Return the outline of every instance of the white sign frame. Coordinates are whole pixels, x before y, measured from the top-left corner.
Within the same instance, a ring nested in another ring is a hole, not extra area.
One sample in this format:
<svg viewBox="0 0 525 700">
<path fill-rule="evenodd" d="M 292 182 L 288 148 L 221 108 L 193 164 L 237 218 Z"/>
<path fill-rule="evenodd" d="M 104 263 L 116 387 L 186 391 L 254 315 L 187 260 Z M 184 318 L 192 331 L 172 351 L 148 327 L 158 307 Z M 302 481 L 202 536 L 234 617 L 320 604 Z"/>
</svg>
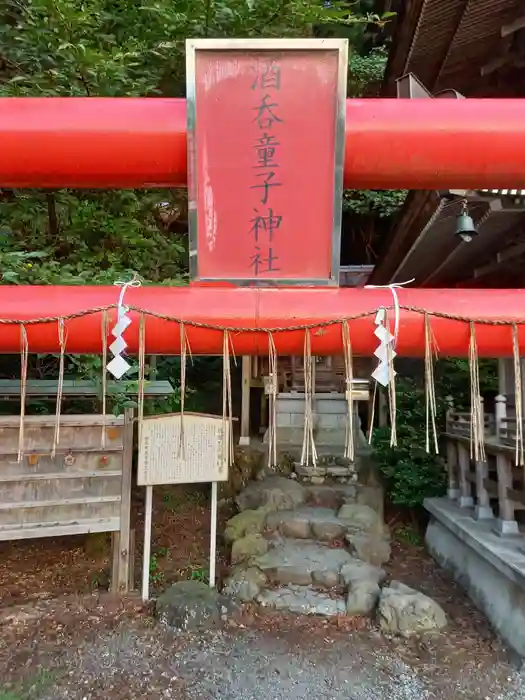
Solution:
<svg viewBox="0 0 525 700">
<path fill-rule="evenodd" d="M 215 588 L 218 495 L 217 482 L 228 480 L 228 466 L 229 442 L 232 438 L 228 422 L 223 417 L 197 413 L 175 413 L 153 416 L 144 418 L 139 430 L 139 440 L 137 480 L 138 485 L 146 487 L 142 579 L 142 602 L 147 602 L 149 598 L 149 566 L 151 554 L 151 544 L 153 489 L 155 485 L 198 483 L 211 483 L 210 567 L 209 584 L 211 588 Z M 208 454 L 202 454 L 204 448 L 208 447 Z"/>
</svg>

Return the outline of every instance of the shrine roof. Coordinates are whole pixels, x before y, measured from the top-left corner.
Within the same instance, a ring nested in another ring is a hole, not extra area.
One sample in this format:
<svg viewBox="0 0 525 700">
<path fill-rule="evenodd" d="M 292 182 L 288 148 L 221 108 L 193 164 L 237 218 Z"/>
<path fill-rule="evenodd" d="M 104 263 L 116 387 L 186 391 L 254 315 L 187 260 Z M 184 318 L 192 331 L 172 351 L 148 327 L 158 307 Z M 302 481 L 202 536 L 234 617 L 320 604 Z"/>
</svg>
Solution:
<svg viewBox="0 0 525 700">
<path fill-rule="evenodd" d="M 433 93 L 452 88 L 467 96 L 520 96 L 525 94 L 525 85 L 522 77 L 525 64 L 525 6 L 522 0 L 394 0 L 391 8 L 397 11 L 390 55 L 383 86 L 383 95 L 392 97 L 396 96 L 396 80 L 404 74 L 411 72 Z"/>
<path fill-rule="evenodd" d="M 382 90 L 384 97 L 396 97 L 399 78 L 412 74 L 432 96 L 446 90 L 455 90 L 465 97 L 525 97 L 523 73 L 525 66 L 525 3 L 521 0 L 393 0 L 392 7 L 397 12 L 390 54 Z M 487 190 L 467 193 L 469 211 L 480 233 L 468 245 L 454 234 L 461 203 L 459 194 L 424 191 L 411 192 L 385 240 L 375 268 L 369 280 L 370 284 L 383 284 L 415 278 L 417 286 L 437 287 L 454 286 L 504 287 L 523 286 L 523 268 L 525 261 L 525 199 L 521 190 Z M 414 94 L 415 99 L 426 95 Z"/>
<path fill-rule="evenodd" d="M 369 280 L 370 284 L 384 284 L 414 279 L 417 287 L 523 287 L 523 270 L 525 266 L 525 193 L 519 190 L 481 191 L 474 192 L 456 191 L 441 193 L 433 191 L 414 191 L 410 193 L 398 218 L 384 244 L 379 260 Z M 468 200 L 468 210 L 474 221 L 478 234 L 468 244 L 455 234 L 458 216 L 461 212 L 463 196 Z"/>
</svg>

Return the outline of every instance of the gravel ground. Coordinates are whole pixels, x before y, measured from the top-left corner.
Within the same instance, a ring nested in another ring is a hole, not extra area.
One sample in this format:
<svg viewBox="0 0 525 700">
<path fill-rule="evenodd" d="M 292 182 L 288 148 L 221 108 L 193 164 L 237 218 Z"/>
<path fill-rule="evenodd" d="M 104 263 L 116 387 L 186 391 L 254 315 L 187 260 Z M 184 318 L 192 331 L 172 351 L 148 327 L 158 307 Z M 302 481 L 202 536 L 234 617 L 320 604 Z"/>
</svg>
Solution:
<svg viewBox="0 0 525 700">
<path fill-rule="evenodd" d="M 0 543 L 0 700 L 253 700 L 525 700 L 525 675 L 518 674 L 502 644 L 493 636 L 485 620 L 460 590 L 435 564 L 421 546 L 401 541 L 394 542 L 392 561 L 387 568 L 388 578 L 399 580 L 435 598 L 444 608 L 451 624 L 441 636 L 421 642 L 388 639 L 378 633 L 372 622 L 361 619 L 325 619 L 248 611 L 238 626 L 203 635 L 177 635 L 154 624 L 150 614 L 136 598 L 116 599 L 102 592 L 87 593 L 109 562 L 109 546 L 100 552 L 77 539 Z M 159 570 L 154 589 L 158 590 L 208 564 L 209 510 L 192 501 L 182 505 L 169 493 L 160 495 L 156 505 L 154 544 Z"/>
<path fill-rule="evenodd" d="M 154 640 L 135 631 L 123 631 L 100 636 L 94 643 L 84 646 L 70 662 L 68 682 L 60 689 L 54 690 L 43 696 L 42 700 L 88 700 L 102 697 L 99 693 L 103 687 L 109 695 L 124 680 L 150 698 L 198 700 L 303 700 L 314 698 L 318 700 L 428 700 L 436 698 L 457 698 L 519 700 L 525 698 L 525 683 L 516 672 L 509 671 L 503 688 L 499 679 L 494 683 L 489 674 L 483 679 L 468 676 L 452 686 L 437 688 L 431 674 L 422 669 L 415 670 L 390 652 L 369 650 L 371 639 L 362 640 L 361 635 L 313 646 L 296 645 L 288 640 L 255 631 L 218 633 L 188 640 L 181 650 L 170 653 L 169 635 L 160 635 Z M 378 647 L 383 645 L 378 637 Z"/>
<path fill-rule="evenodd" d="M 5 682 L 3 693 L 0 681 L 0 700 L 199 700 L 525 700 L 525 678 L 512 665 L 498 643 L 490 655 L 461 651 L 454 642 L 455 658 L 451 661 L 450 640 L 446 634 L 423 642 L 387 639 L 369 622 L 285 616 L 278 614 L 249 614 L 235 626 L 199 635 L 177 634 L 159 626 L 135 603 L 126 609 L 116 602 L 108 615 L 108 604 L 91 597 L 90 602 L 41 601 L 38 612 L 26 617 L 19 611 L 13 618 L 4 617 L 0 645 L 0 679 Z"/>
</svg>

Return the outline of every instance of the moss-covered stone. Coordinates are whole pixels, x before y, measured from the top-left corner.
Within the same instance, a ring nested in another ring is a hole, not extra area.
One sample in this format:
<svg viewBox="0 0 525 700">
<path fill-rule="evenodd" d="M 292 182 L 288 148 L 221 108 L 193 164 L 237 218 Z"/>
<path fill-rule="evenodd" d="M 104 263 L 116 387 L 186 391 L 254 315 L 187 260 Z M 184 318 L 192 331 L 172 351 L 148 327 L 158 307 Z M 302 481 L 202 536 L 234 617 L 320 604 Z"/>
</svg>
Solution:
<svg viewBox="0 0 525 700">
<path fill-rule="evenodd" d="M 232 564 L 237 564 L 243 562 L 249 561 L 253 558 L 266 553 L 269 546 L 267 541 L 261 534 L 250 534 L 235 541 L 232 547 L 231 558 Z"/>
<path fill-rule="evenodd" d="M 370 534 L 381 535 L 384 533 L 385 529 L 384 523 L 378 513 L 369 506 L 360 504 L 345 504 L 339 510 L 338 517 L 345 522 L 348 530 L 363 531 Z"/>
<path fill-rule="evenodd" d="M 241 566 L 237 566 L 232 572 L 226 582 L 222 592 L 244 602 L 252 601 L 259 594 L 261 589 L 266 586 L 267 580 L 265 574 L 256 567 L 250 567 L 246 570 Z"/>
<path fill-rule="evenodd" d="M 266 509 L 260 508 L 255 510 L 251 509 L 246 510 L 239 513 L 227 521 L 224 536 L 226 543 L 232 543 L 248 535 L 260 533 L 263 529 L 267 513 Z"/>
</svg>

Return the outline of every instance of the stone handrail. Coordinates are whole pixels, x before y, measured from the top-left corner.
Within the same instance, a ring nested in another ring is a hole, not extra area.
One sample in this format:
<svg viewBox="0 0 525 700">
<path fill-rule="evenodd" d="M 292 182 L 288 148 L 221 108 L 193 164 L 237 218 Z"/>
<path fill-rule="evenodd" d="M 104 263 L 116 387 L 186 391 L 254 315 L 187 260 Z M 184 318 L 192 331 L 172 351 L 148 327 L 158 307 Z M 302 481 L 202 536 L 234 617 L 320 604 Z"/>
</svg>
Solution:
<svg viewBox="0 0 525 700">
<path fill-rule="evenodd" d="M 496 518 L 494 527 L 498 534 L 520 534 L 515 514 L 516 510 L 525 510 L 525 468 L 519 464 L 523 461 L 517 438 L 519 425 L 516 417 L 507 417 L 506 408 L 506 397 L 501 395 L 496 398 L 494 414 L 484 414 L 485 449 L 486 455 L 485 461 L 476 461 L 472 456 L 470 441 L 470 412 L 454 411 L 450 396 L 446 425 L 448 497 L 456 501 L 462 508 L 473 509 L 473 516 L 480 521 Z M 523 424 L 522 435 L 525 430 Z"/>
</svg>

